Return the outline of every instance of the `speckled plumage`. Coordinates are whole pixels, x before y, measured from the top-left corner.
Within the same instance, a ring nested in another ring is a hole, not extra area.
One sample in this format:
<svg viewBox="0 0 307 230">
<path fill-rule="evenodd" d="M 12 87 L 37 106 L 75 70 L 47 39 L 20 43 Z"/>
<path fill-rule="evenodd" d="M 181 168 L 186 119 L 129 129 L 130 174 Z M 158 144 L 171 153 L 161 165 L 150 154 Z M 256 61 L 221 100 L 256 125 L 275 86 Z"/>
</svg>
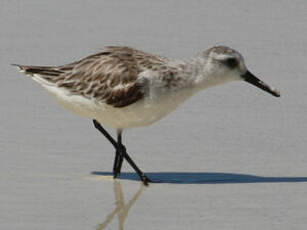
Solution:
<svg viewBox="0 0 307 230">
<path fill-rule="evenodd" d="M 200 90 L 234 80 L 243 80 L 279 98 L 280 93 L 260 80 L 247 70 L 242 55 L 233 49 L 223 46 L 216 46 L 205 51 L 195 58 L 189 61 L 172 60 L 155 55 L 150 54 L 128 47 L 111 46 L 106 48 L 103 52 L 97 53 L 70 64 L 51 67 L 16 65 L 20 71 L 28 75 L 54 96 L 58 103 L 75 114 L 93 119 L 93 123 L 96 129 L 106 137 L 115 148 L 115 158 L 113 166 L 113 175 L 115 179 L 120 173 L 124 158 L 134 169 L 146 186 L 151 181 L 137 166 L 128 154 L 122 142 L 122 130 L 128 128 L 149 125 L 159 120 L 174 110 L 187 99 Z M 117 141 L 102 127 L 105 125 L 117 129 Z"/>
<path fill-rule="evenodd" d="M 79 115 L 95 119 L 101 123 L 119 129 L 148 125 L 160 119 L 174 110 L 188 98 L 200 90 L 232 80 L 241 80 L 240 74 L 246 72 L 246 69 L 243 58 L 239 53 L 232 49 L 224 46 L 215 46 L 203 52 L 198 56 L 190 61 L 172 60 L 128 47 L 118 46 L 109 46 L 102 51 L 75 62 L 65 65 L 49 67 L 17 65 L 20 70 L 30 76 L 55 97 L 59 103 L 69 110 Z M 229 62 L 229 58 L 234 60 Z"/>
<path fill-rule="evenodd" d="M 144 92 L 146 86 L 139 78 L 139 74 L 144 71 L 149 70 L 159 73 L 158 77 L 164 82 L 166 87 L 170 87 L 175 84 L 174 77 L 177 74 L 178 70 L 168 65 L 169 60 L 158 56 L 151 55 L 147 53 L 128 47 L 108 46 L 105 51 L 89 56 L 79 61 L 66 65 L 54 67 L 24 66 L 18 66 L 28 74 L 36 74 L 48 82 L 55 85 L 60 88 L 64 88 L 72 94 L 86 97 L 100 103 L 105 103 L 114 107 L 122 107 L 127 106 L 143 98 L 146 92 Z"/>
</svg>

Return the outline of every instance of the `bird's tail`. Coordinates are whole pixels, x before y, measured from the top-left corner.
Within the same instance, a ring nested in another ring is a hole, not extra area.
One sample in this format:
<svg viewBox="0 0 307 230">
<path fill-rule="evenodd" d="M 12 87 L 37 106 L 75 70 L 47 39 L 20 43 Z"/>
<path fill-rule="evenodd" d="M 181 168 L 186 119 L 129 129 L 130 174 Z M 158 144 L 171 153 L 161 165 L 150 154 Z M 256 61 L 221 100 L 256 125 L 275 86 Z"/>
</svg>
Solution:
<svg viewBox="0 0 307 230">
<path fill-rule="evenodd" d="M 32 76 L 35 74 L 45 76 L 59 76 L 59 75 L 64 72 L 55 68 L 57 67 L 39 66 L 29 66 L 16 64 L 12 64 L 12 66 L 16 66 L 20 72 L 24 73 L 28 75 Z"/>
</svg>

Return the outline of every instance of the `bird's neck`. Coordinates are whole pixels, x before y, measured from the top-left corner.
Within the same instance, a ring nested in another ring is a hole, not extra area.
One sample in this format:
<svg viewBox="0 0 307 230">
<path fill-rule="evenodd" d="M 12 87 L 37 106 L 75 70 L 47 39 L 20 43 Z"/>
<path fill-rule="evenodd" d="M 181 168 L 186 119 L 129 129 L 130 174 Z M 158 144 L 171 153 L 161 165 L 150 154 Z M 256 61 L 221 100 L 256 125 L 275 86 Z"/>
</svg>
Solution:
<svg viewBox="0 0 307 230">
<path fill-rule="evenodd" d="M 188 62 L 186 62 L 183 74 L 185 74 L 186 79 L 188 79 L 188 87 L 193 88 L 196 92 L 207 88 L 210 87 L 225 83 L 227 82 L 227 79 L 220 74 L 216 71 L 213 72 L 213 70 L 210 65 L 210 63 L 207 63 L 207 59 L 197 57 L 193 59 Z"/>
</svg>

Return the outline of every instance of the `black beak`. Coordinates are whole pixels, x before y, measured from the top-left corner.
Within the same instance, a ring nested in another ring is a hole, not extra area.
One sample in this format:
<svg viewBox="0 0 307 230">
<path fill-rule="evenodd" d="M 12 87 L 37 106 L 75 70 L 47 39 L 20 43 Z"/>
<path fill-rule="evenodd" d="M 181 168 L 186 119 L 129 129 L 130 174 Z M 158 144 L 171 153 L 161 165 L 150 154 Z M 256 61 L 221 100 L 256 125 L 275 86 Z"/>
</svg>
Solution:
<svg viewBox="0 0 307 230">
<path fill-rule="evenodd" d="M 246 73 L 242 75 L 243 79 L 253 85 L 273 95 L 277 97 L 280 97 L 280 92 L 274 88 L 271 87 L 259 79 L 250 72 L 248 70 Z"/>
</svg>

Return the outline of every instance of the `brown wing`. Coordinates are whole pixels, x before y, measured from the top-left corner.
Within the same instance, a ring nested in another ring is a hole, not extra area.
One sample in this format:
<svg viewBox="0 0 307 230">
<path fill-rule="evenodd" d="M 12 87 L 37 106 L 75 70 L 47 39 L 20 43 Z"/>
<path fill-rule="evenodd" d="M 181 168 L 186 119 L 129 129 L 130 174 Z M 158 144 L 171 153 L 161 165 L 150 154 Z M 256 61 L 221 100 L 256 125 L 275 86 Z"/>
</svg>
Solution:
<svg viewBox="0 0 307 230">
<path fill-rule="evenodd" d="M 143 98 L 144 96 L 143 83 L 141 83 L 137 80 L 139 73 L 147 69 L 152 69 L 155 67 L 166 65 L 166 59 L 152 55 L 127 47 L 110 46 L 105 49 L 105 51 L 89 56 L 79 61 L 66 65 L 54 67 L 18 66 L 28 74 L 36 74 L 44 79 L 68 90 L 73 94 L 81 95 L 90 98 L 94 99 L 99 102 L 103 102 L 114 107 L 122 107 L 127 106 Z"/>
</svg>

